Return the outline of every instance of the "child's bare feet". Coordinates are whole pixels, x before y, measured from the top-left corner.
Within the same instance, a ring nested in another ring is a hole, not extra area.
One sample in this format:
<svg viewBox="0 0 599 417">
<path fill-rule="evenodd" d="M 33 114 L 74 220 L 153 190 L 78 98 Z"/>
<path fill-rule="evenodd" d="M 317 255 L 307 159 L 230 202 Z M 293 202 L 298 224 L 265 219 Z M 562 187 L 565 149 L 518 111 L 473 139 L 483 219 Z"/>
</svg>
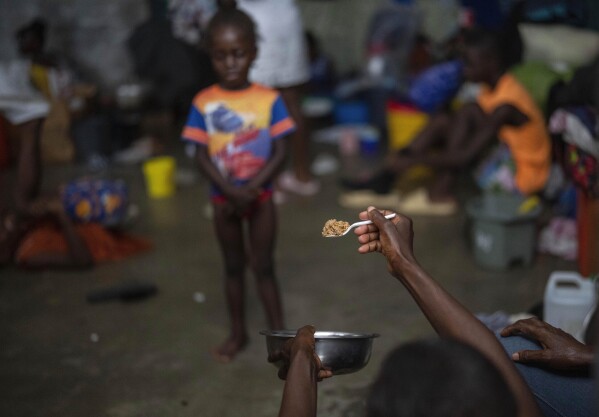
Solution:
<svg viewBox="0 0 599 417">
<path fill-rule="evenodd" d="M 215 360 L 221 363 L 228 363 L 232 361 L 237 354 L 245 348 L 248 342 L 247 336 L 239 337 L 231 336 L 223 343 L 219 346 L 212 349 L 211 353 Z"/>
</svg>

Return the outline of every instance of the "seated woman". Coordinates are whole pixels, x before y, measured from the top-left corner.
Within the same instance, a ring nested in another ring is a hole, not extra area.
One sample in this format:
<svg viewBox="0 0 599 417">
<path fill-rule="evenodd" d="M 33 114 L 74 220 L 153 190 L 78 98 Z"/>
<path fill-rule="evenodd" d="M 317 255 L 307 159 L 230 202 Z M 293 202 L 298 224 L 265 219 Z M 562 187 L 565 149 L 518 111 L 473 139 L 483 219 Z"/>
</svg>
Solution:
<svg viewBox="0 0 599 417">
<path fill-rule="evenodd" d="M 0 213 L 0 265 L 15 264 L 21 267 L 32 268 L 58 267 L 84 268 L 100 262 L 123 259 L 149 249 L 151 245 L 148 241 L 108 229 L 98 223 L 88 223 L 74 224 L 63 208 L 62 202 L 58 199 L 39 200 L 30 205 L 29 213 L 8 209 Z"/>
</svg>

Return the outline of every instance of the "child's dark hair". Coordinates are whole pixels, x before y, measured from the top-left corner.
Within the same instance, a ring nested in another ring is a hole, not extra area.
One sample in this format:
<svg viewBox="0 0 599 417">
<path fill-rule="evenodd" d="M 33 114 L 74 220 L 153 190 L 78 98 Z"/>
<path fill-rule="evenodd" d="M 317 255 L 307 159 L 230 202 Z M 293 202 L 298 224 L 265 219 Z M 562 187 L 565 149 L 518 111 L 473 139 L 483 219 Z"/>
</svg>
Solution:
<svg viewBox="0 0 599 417">
<path fill-rule="evenodd" d="M 496 57 L 502 70 L 506 70 L 517 63 L 521 62 L 523 52 L 522 41 L 518 32 L 504 30 L 500 31 L 480 29 L 473 29 L 466 32 L 464 36 L 464 47 L 477 48 L 483 49 Z"/>
<path fill-rule="evenodd" d="M 487 50 L 496 55 L 503 70 L 506 70 L 522 61 L 524 46 L 519 30 L 518 25 L 523 19 L 524 1 L 516 1 L 512 7 L 501 29 L 492 30 L 474 29 L 466 32 L 464 39 L 465 45 L 469 47 L 482 48 L 488 48 Z"/>
<path fill-rule="evenodd" d="M 34 35 L 43 43 L 45 40 L 47 26 L 45 21 L 41 18 L 37 18 L 18 29 L 15 34 L 17 39 L 21 39 L 26 35 L 30 33 Z"/>
<path fill-rule="evenodd" d="M 231 26 L 238 29 L 249 39 L 251 43 L 255 45 L 257 40 L 257 32 L 255 23 L 249 15 L 235 7 L 224 7 L 219 10 L 212 18 L 209 23 L 206 31 L 207 45 L 210 46 L 213 40 L 213 36 L 216 30 L 225 26 Z"/>
<path fill-rule="evenodd" d="M 507 384 L 500 373 L 486 357 L 472 347 L 456 341 L 445 339 L 432 339 L 413 342 L 401 346 L 390 353 L 381 366 L 380 373 L 371 387 L 367 402 L 367 417 L 401 417 L 424 416 L 430 417 L 465 416 L 506 417 L 515 416 L 517 412 L 516 402 Z"/>
</svg>

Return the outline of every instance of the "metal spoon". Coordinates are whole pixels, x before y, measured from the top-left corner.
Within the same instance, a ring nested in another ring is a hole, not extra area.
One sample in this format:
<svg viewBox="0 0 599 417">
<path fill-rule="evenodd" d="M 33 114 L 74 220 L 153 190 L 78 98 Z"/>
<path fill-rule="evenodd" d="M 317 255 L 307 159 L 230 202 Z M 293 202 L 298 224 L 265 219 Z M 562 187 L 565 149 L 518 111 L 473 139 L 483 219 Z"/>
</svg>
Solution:
<svg viewBox="0 0 599 417">
<path fill-rule="evenodd" d="M 373 223 L 371 220 L 368 220 L 364 221 L 356 222 L 352 224 L 341 234 L 338 235 L 332 234 L 324 236 L 328 238 L 331 237 L 340 237 L 345 235 L 351 230 L 356 227 L 364 225 L 372 224 Z M 396 213 L 392 213 L 385 216 L 386 219 L 390 219 L 396 216 Z"/>
</svg>

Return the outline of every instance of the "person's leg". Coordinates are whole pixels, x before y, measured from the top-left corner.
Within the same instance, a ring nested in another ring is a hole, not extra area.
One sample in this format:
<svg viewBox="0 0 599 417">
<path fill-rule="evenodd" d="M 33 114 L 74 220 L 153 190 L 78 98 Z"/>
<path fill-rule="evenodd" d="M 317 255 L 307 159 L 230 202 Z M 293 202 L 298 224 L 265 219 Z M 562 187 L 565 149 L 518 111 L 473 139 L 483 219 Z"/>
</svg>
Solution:
<svg viewBox="0 0 599 417">
<path fill-rule="evenodd" d="M 278 287 L 275 275 L 273 255 L 277 229 L 275 208 L 273 200 L 269 199 L 260 203 L 254 209 L 250 218 L 249 228 L 251 265 L 255 276 L 258 291 L 264 306 L 268 322 L 268 326 L 272 329 L 283 329 L 284 325 L 281 301 Z"/>
<path fill-rule="evenodd" d="M 434 115 L 422 130 L 414 138 L 410 144 L 406 147 L 390 154 L 386 158 L 381 169 L 370 178 L 354 180 L 348 179 L 343 180 L 342 183 L 346 188 L 353 189 L 369 189 L 381 194 L 386 194 L 390 192 L 397 176 L 403 174 L 410 165 L 409 160 L 411 156 L 420 155 L 429 151 L 432 147 L 445 140 L 451 125 L 451 119 L 448 113 L 442 112 Z"/>
<path fill-rule="evenodd" d="M 596 410 L 595 397 L 596 393 L 593 378 L 548 371 L 534 366 L 515 363 L 518 370 L 533 393 L 542 412 L 545 417 L 553 417 L 576 416 L 585 417 L 596 416 Z M 542 349 L 539 345 L 523 337 L 517 336 L 503 337 L 497 334 L 498 339 L 509 356 L 518 351 L 525 350 L 537 350 Z"/>
<path fill-rule="evenodd" d="M 225 273 L 225 294 L 230 317 L 231 332 L 228 338 L 218 347 L 213 352 L 217 360 L 224 362 L 230 361 L 247 343 L 247 334 L 245 326 L 244 295 L 244 275 L 246 262 L 245 257 L 242 221 L 239 217 L 231 215 L 226 204 L 214 204 L 214 223 L 217 236 L 224 259 Z"/>
<path fill-rule="evenodd" d="M 40 188 L 41 172 L 40 139 L 42 126 L 44 119 L 40 118 L 22 124 L 18 126 L 20 135 L 19 151 L 17 159 L 17 172 L 16 185 L 14 195 L 16 206 L 18 210 L 28 211 L 29 204 L 38 197 Z"/>
<path fill-rule="evenodd" d="M 315 194 L 319 189 L 318 185 L 314 180 L 310 170 L 310 153 L 309 136 L 306 121 L 301 109 L 301 102 L 304 85 L 298 85 L 278 89 L 288 109 L 290 116 L 295 121 L 296 129 L 291 135 L 291 149 L 292 169 L 296 184 L 291 184 L 288 188 L 294 188 L 289 190 L 305 195 Z"/>
<path fill-rule="evenodd" d="M 410 153 L 420 154 L 429 150 L 433 146 L 444 140 L 451 126 L 452 115 L 447 112 L 440 112 L 433 115 L 429 120 L 425 126 L 414 138 L 403 153 L 411 154 Z M 398 154 L 402 154 L 401 149 Z"/>
<path fill-rule="evenodd" d="M 470 103 L 465 105 L 458 111 L 453 116 L 446 130 L 446 149 L 451 152 L 456 151 L 464 151 L 468 144 L 468 140 L 471 136 L 475 132 L 483 126 L 486 118 L 485 114 L 478 104 L 474 103 Z M 432 201 L 440 201 L 453 200 L 454 185 L 456 177 L 462 167 L 456 167 L 451 169 L 439 170 L 436 175 L 435 180 L 429 189 L 429 195 Z"/>
<path fill-rule="evenodd" d="M 393 154 L 385 161 L 384 168 L 372 178 L 364 181 L 345 181 L 344 185 L 348 188 L 357 189 L 371 189 L 378 193 L 388 193 L 391 189 L 396 177 L 400 175 L 413 166 L 412 156 L 421 155 L 429 152 L 434 146 L 441 145 L 442 149 L 449 151 L 464 150 L 468 145 L 468 139 L 485 121 L 486 116 L 480 107 L 475 102 L 464 106 L 451 116 L 446 113 L 439 113 L 435 115 L 421 132 L 417 135 L 409 146 Z M 448 200 L 453 200 L 452 190 L 456 172 L 462 167 L 455 167 L 450 169 L 438 170 L 435 181 L 428 192 L 431 200 L 441 202 Z"/>
</svg>

